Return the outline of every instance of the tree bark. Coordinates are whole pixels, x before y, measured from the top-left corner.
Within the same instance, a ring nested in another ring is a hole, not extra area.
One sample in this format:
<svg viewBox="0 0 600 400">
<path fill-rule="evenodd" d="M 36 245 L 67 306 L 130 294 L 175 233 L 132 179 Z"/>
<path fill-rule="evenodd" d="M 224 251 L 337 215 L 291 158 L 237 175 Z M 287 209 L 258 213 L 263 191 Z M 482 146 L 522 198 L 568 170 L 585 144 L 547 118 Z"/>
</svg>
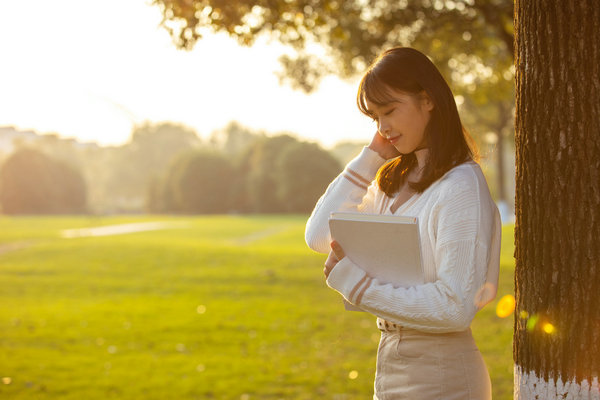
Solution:
<svg viewBox="0 0 600 400">
<path fill-rule="evenodd" d="M 515 4 L 516 92 L 516 179 L 515 278 L 516 304 L 514 332 L 515 399 L 599 399 L 600 341 L 600 33 L 600 2 L 596 0 L 517 0 Z"/>
<path fill-rule="evenodd" d="M 505 142 L 504 128 L 509 117 L 509 112 L 510 106 L 506 104 L 498 104 L 499 112 L 499 117 L 498 124 L 496 128 L 497 136 L 496 150 L 497 156 L 497 184 L 498 188 L 497 195 L 497 200 L 508 204 L 508 197 L 506 189 L 506 185 L 505 150 L 506 143 Z"/>
</svg>

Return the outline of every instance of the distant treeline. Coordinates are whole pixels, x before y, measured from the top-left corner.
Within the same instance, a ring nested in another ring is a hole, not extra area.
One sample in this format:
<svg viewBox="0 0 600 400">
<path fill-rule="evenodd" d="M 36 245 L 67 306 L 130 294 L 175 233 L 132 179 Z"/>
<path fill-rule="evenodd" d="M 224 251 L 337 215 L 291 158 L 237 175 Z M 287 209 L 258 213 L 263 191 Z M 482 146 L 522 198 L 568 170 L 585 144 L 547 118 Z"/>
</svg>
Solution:
<svg viewBox="0 0 600 400">
<path fill-rule="evenodd" d="M 144 125 L 135 129 L 129 143 L 118 147 L 81 146 L 54 136 L 40 136 L 40 140 L 24 144 L 17 144 L 15 150 L 5 157 L 0 167 L 0 205 L 3 214 L 61 214 L 142 212 L 195 214 L 216 213 L 304 213 L 310 211 L 331 180 L 342 171 L 342 166 L 363 145 L 345 143 L 336 147 L 336 152 L 326 151 L 317 144 L 302 141 L 289 134 L 271 136 L 251 131 L 234 123 L 213 134 L 208 141 L 202 141 L 192 129 L 172 124 Z"/>
</svg>

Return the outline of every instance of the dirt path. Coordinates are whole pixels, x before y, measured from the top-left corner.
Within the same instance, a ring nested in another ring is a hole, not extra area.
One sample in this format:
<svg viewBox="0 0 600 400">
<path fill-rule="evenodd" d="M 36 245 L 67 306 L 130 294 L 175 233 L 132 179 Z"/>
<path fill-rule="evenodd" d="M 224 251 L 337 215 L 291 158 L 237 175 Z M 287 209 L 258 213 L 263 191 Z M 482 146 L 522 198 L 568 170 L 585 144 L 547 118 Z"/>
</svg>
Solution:
<svg viewBox="0 0 600 400">
<path fill-rule="evenodd" d="M 6 254 L 6 253 L 22 249 L 31 246 L 33 242 L 31 241 L 19 241 L 17 242 L 12 242 L 8 243 L 0 244 L 0 255 Z"/>
<path fill-rule="evenodd" d="M 165 229 L 180 228 L 187 226 L 187 222 L 175 222 L 171 221 L 167 222 L 162 222 L 159 221 L 155 222 L 133 223 L 84 228 L 62 230 L 60 235 L 64 238 L 92 237 L 118 235 L 125 234 L 148 231 Z"/>
</svg>

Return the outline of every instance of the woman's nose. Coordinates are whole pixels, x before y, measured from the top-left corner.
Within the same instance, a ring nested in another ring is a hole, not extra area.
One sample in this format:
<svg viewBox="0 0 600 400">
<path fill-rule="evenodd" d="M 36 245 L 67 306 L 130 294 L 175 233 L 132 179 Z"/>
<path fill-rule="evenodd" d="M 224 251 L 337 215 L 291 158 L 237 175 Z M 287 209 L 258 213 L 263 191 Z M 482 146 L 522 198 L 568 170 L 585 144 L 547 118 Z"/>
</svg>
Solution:
<svg viewBox="0 0 600 400">
<path fill-rule="evenodd" d="M 389 137 L 390 131 L 389 125 L 381 122 L 379 122 L 378 130 L 381 136 L 385 137 Z"/>
</svg>

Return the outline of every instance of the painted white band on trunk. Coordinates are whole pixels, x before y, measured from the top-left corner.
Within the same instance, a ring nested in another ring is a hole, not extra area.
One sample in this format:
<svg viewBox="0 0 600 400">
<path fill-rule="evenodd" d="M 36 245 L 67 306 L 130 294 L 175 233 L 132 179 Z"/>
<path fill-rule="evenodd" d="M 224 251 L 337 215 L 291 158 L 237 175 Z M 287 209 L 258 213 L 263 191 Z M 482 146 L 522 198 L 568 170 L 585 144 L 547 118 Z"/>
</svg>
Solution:
<svg viewBox="0 0 600 400">
<path fill-rule="evenodd" d="M 552 400 L 600 400 L 600 389 L 598 377 L 594 377 L 591 383 L 587 380 L 583 380 L 580 385 L 573 380 L 565 382 L 559 377 L 554 381 L 551 376 L 549 382 L 537 376 L 533 371 L 529 372 L 525 372 L 519 366 L 515 364 L 514 373 L 514 400 L 521 400 L 537 399 Z"/>
</svg>

